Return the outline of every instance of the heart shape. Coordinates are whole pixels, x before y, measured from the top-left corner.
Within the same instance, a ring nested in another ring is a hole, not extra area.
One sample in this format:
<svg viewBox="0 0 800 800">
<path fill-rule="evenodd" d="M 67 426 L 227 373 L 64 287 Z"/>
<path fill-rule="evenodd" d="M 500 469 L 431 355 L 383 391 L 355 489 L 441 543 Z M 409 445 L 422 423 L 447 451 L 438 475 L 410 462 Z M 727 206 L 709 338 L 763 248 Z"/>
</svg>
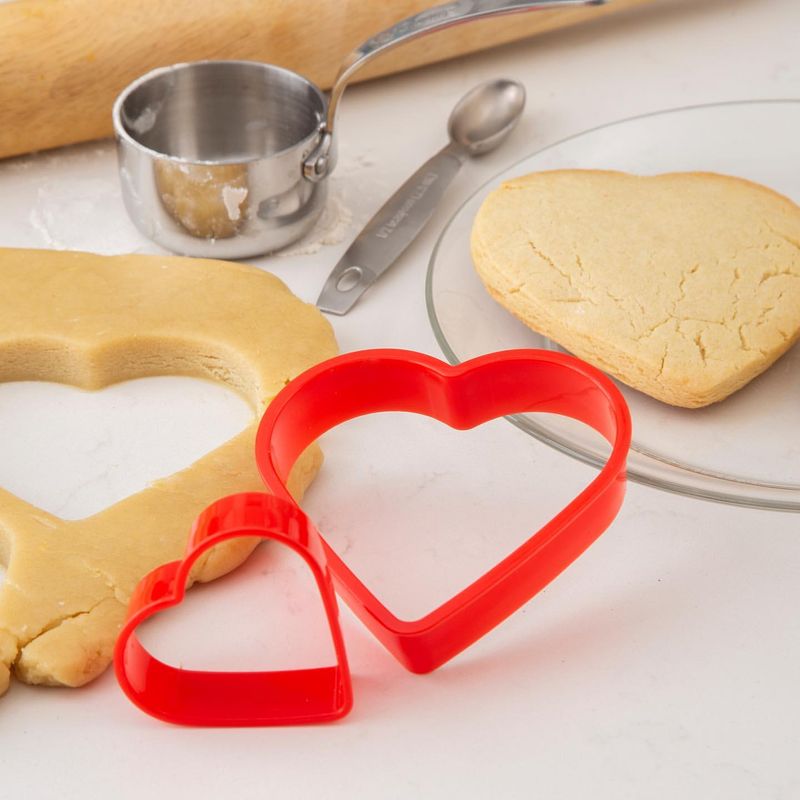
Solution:
<svg viewBox="0 0 800 800">
<path fill-rule="evenodd" d="M 77 520 L 93 515 L 188 466 L 237 435 L 254 420 L 252 410 L 238 394 L 220 384 L 182 376 L 158 376 L 117 383 L 93 392 L 62 384 L 37 382 L 0 383 L 0 439 L 3 443 L 4 458 L 0 464 L 0 485 L 21 499 L 63 520 Z"/>
<path fill-rule="evenodd" d="M 166 721 L 191 725 L 246 726 L 305 723 L 332 720 L 347 714 L 353 703 L 348 662 L 338 618 L 338 608 L 321 538 L 304 514 L 294 504 L 262 493 L 241 493 L 218 500 L 201 513 L 194 524 L 183 559 L 161 565 L 144 577 L 132 595 L 129 615 L 117 639 L 114 656 L 117 679 L 128 697 L 147 713 Z M 156 659 L 142 645 L 135 630 L 144 620 L 182 602 L 193 566 L 207 552 L 226 541 L 243 537 L 267 538 L 291 548 L 301 556 L 313 574 L 329 624 L 338 664 L 307 669 L 244 672 L 204 671 L 175 668 Z"/>
<path fill-rule="evenodd" d="M 582 492 L 529 539 L 473 583 L 418 620 L 401 620 L 379 601 L 322 538 L 322 544 L 338 593 L 371 631 L 404 666 L 414 672 L 430 672 L 463 650 L 524 604 L 577 558 L 610 524 L 622 503 L 625 487 L 625 466 L 631 433 L 630 415 L 621 393 L 601 372 L 573 357 L 549 351 L 517 350 L 486 355 L 453 367 L 421 353 L 399 350 L 368 350 L 333 358 L 310 369 L 287 385 L 271 403 L 261 421 L 256 438 L 256 460 L 263 479 L 274 494 L 293 504 L 286 482 L 293 464 L 309 444 L 332 427 L 361 415 L 387 411 L 402 411 L 428 415 L 456 429 L 470 429 L 493 418 L 518 413 L 546 412 L 566 415 L 590 425 L 608 440 L 613 449 L 603 469 Z"/>
<path fill-rule="evenodd" d="M 800 207 L 788 198 L 743 178 L 699 171 L 643 176 L 604 170 L 565 169 L 532 173 L 505 182 L 487 196 L 475 218 L 470 241 L 475 269 L 491 296 L 526 325 L 640 391 L 669 404 L 693 409 L 720 401 L 763 372 L 800 339 Z"/>
</svg>

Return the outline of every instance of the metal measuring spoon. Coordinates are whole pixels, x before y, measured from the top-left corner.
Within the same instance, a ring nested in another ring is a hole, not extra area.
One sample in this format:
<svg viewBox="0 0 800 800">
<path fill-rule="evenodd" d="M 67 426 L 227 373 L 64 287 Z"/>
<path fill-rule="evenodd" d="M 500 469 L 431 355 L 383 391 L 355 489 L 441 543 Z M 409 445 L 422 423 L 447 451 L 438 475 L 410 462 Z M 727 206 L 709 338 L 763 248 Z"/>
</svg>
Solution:
<svg viewBox="0 0 800 800">
<path fill-rule="evenodd" d="M 462 97 L 453 110 L 448 121 L 449 143 L 414 173 L 378 211 L 350 246 L 329 276 L 316 303 L 321 310 L 338 315 L 344 315 L 372 283 L 392 265 L 428 222 L 444 192 L 466 158 L 483 154 L 497 148 L 517 124 L 525 105 L 525 91 L 522 85 L 512 80 L 496 79 L 479 85 Z"/>
</svg>

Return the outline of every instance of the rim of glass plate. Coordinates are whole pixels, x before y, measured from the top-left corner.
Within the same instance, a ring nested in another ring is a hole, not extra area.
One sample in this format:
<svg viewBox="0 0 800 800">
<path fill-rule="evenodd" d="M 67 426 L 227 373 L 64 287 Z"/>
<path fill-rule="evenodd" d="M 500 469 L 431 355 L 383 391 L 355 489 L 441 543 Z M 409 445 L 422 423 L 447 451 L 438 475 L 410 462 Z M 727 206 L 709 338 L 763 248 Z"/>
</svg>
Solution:
<svg viewBox="0 0 800 800">
<path fill-rule="evenodd" d="M 690 475 L 700 484 L 707 482 L 712 485 L 694 485 L 648 474 L 635 467 L 628 466 L 627 477 L 634 482 L 676 494 L 729 505 L 775 511 L 800 512 L 800 486 L 741 480 L 713 472 L 688 467 L 651 454 L 645 449 L 634 449 L 636 454 L 662 467 Z M 452 349 L 439 322 L 433 300 L 433 273 L 440 247 L 451 227 L 463 210 L 469 204 L 502 174 L 510 171 L 532 158 L 571 141 L 611 127 L 648 118 L 692 111 L 733 106 L 773 105 L 782 104 L 800 105 L 800 98 L 768 98 L 724 101 L 683 106 L 657 110 L 611 121 L 570 135 L 531 152 L 497 173 L 482 184 L 461 203 L 440 232 L 429 259 L 425 284 L 425 298 L 428 317 L 436 340 L 449 363 L 458 364 L 461 360 Z M 505 418 L 521 430 L 558 451 L 596 468 L 601 468 L 605 462 L 604 457 L 578 447 L 569 441 L 522 415 L 512 415 Z"/>
</svg>

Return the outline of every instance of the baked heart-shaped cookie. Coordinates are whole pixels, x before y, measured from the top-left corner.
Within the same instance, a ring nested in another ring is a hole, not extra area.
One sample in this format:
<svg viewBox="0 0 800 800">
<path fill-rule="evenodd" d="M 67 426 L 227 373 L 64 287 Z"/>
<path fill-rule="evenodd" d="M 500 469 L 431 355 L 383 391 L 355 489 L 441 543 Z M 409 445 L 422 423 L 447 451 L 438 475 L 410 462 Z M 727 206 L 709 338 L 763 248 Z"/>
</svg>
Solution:
<svg viewBox="0 0 800 800">
<path fill-rule="evenodd" d="M 475 218 L 470 245 L 477 273 L 492 296 L 526 324 L 629 385 L 669 404 L 697 408 L 723 399 L 765 370 L 800 338 L 800 206 L 766 187 L 742 179 L 711 173 L 672 173 L 646 177 L 611 171 L 561 170 L 530 174 L 504 183 L 487 197 Z"/>
<path fill-rule="evenodd" d="M 40 380 L 57 381 L 91 389 L 134 378 L 168 374 L 202 377 L 223 382 L 242 393 L 255 410 L 254 422 L 241 433 L 191 466 L 86 519 L 66 522 L 0 489 L 0 561 L 8 568 L 0 590 L 0 694 L 7 688 L 11 669 L 25 682 L 72 686 L 84 684 L 106 668 L 134 586 L 155 566 L 181 557 L 192 521 L 202 509 L 221 495 L 262 489 L 253 457 L 256 422 L 274 395 L 293 377 L 337 352 L 331 326 L 313 306 L 301 302 L 275 277 L 256 268 L 228 262 L 139 255 L 107 257 L 83 253 L 0 249 L 0 381 Z M 204 554 L 193 567 L 192 580 L 209 581 L 237 566 L 252 551 L 255 539 L 237 539 Z M 309 448 L 293 475 L 292 492 L 301 494 L 322 462 L 318 448 Z"/>
</svg>

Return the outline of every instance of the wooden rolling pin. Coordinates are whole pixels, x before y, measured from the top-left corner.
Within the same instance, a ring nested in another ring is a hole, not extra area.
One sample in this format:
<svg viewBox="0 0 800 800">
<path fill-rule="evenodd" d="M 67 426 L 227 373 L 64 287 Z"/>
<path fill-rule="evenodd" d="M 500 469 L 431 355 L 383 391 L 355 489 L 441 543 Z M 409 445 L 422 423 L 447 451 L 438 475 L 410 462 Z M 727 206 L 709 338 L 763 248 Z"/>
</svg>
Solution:
<svg viewBox="0 0 800 800">
<path fill-rule="evenodd" d="M 154 67 L 200 59 L 254 59 L 277 64 L 301 73 L 324 88 L 330 87 L 344 55 L 371 35 L 405 17 L 439 3 L 434 0 L 154 0 L 18 0 L 0 5 L 0 158 L 106 136 L 111 133 L 110 109 L 117 94 L 133 79 Z M 607 6 L 567 8 L 496 18 L 440 32 L 389 53 L 359 75 L 359 79 L 394 72 L 468 53 L 588 19 L 648 0 L 616 0 Z"/>
</svg>

